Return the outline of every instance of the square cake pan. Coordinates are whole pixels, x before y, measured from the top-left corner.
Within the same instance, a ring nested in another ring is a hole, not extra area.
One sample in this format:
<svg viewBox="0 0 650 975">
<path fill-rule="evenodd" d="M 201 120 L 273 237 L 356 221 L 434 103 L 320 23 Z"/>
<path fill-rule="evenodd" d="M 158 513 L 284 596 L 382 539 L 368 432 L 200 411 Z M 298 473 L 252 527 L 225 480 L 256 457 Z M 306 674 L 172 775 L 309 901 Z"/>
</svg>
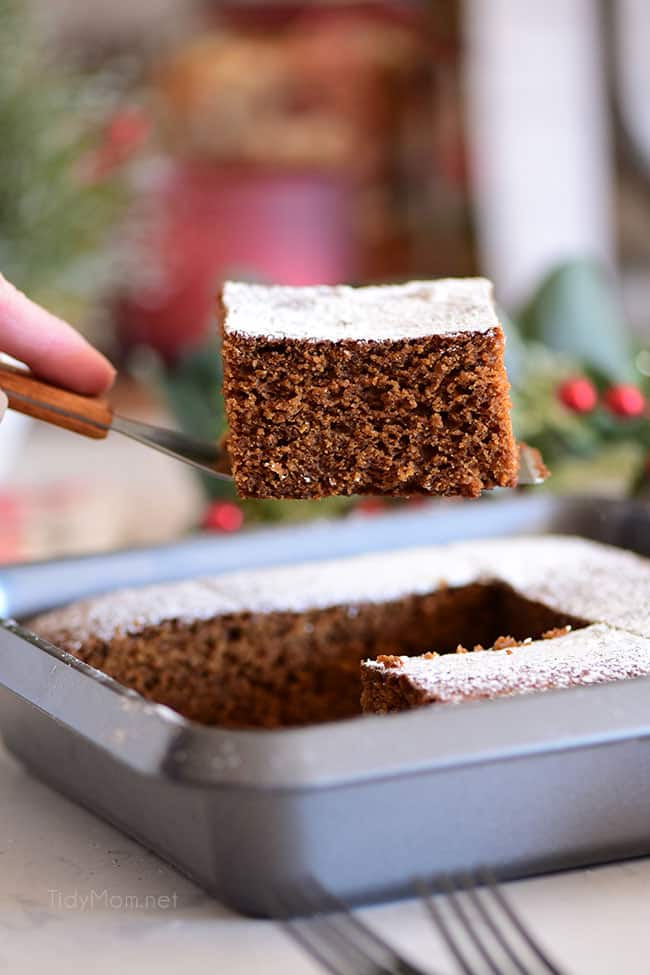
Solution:
<svg viewBox="0 0 650 975">
<path fill-rule="evenodd" d="M 339 896 L 357 903 L 413 894 L 418 875 L 450 873 L 489 864 L 504 878 L 650 853 L 650 679 L 463 704 L 278 731 L 237 731 L 201 726 L 144 699 L 6 618 L 0 625 L 0 729 L 10 750 L 42 779 L 142 842 L 228 905 L 255 917 L 275 914 L 276 896 L 308 875 Z M 235 539 L 189 542 L 166 548 L 0 570 L 0 592 L 8 612 L 18 616 L 94 591 L 137 582 L 175 578 L 264 563 L 295 561 L 490 533 L 571 532 L 650 554 L 650 509 L 638 504 L 530 498 L 440 505 L 392 516 L 305 528 L 268 531 Z"/>
</svg>

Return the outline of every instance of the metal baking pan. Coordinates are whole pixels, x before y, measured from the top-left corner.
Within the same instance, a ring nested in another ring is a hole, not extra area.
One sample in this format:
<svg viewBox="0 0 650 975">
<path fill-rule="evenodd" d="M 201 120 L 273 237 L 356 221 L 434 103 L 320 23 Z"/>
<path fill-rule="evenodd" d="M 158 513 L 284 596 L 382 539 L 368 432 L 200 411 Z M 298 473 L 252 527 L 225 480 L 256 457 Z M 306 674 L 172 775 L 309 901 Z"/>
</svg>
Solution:
<svg viewBox="0 0 650 975">
<path fill-rule="evenodd" d="M 414 711 L 279 731 L 234 731 L 200 726 L 144 699 L 6 619 L 0 626 L 0 729 L 10 750 L 38 776 L 141 841 L 230 906 L 258 917 L 274 912 L 275 894 L 308 875 L 339 896 L 357 903 L 411 894 L 417 875 L 451 873 L 489 863 L 504 878 L 650 853 L 650 679 Z M 650 554 L 650 509 L 638 504 L 533 497 L 451 504 L 359 521 L 260 533 L 227 541 L 191 542 L 162 549 L 0 570 L 0 589 L 8 611 L 17 615 L 90 591 L 143 581 L 144 566 L 148 580 L 219 571 L 238 566 L 333 556 L 350 552 L 498 533 L 572 532 Z"/>
</svg>

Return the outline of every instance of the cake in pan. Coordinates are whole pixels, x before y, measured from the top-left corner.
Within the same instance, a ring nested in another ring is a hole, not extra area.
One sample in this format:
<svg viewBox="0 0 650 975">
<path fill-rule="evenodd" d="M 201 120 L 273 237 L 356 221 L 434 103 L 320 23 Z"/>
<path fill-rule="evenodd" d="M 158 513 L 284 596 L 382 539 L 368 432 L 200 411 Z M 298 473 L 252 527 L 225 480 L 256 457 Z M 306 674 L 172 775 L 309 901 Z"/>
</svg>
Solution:
<svg viewBox="0 0 650 975">
<path fill-rule="evenodd" d="M 650 673 L 650 565 L 645 559 L 620 550 L 564 535 L 469 542 L 384 553 L 291 567 L 239 572 L 196 581 L 152 586 L 104 595 L 38 617 L 29 624 L 34 632 L 151 699 L 198 721 L 230 727 L 277 727 L 344 718 L 360 713 L 362 660 L 379 660 L 363 666 L 365 710 L 388 711 L 435 701 L 456 701 L 577 685 Z M 459 644 L 464 648 L 503 646 L 501 650 L 455 654 Z M 512 642 L 532 640 L 519 647 L 504 645 L 506 635 Z"/>
<path fill-rule="evenodd" d="M 477 496 L 485 489 L 516 486 L 517 453 L 510 420 L 509 386 L 503 362 L 504 340 L 487 279 L 440 280 L 358 288 L 343 286 L 288 287 L 225 283 L 221 306 L 225 403 L 229 429 L 228 446 L 235 484 L 240 496 L 256 498 L 310 498 L 350 494 Z"/>
<path fill-rule="evenodd" d="M 574 632 L 568 627 L 554 629 L 537 641 L 500 640 L 491 648 L 478 647 L 469 652 L 461 647 L 456 653 L 441 655 L 434 652 L 412 657 L 396 655 L 381 656 L 375 661 L 365 661 L 362 666 L 362 710 L 368 713 L 384 713 L 406 710 L 428 704 L 477 700 L 531 692 L 587 685 L 620 679 L 650 675 L 650 640 L 603 624 L 594 624 Z"/>
</svg>

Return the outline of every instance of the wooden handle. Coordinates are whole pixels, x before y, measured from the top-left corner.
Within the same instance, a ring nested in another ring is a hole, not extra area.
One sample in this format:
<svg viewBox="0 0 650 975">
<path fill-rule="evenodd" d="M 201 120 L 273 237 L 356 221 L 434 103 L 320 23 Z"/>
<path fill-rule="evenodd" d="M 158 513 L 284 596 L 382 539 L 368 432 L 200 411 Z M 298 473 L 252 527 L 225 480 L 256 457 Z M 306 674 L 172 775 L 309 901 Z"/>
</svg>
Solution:
<svg viewBox="0 0 650 975">
<path fill-rule="evenodd" d="M 36 379 L 28 372 L 0 363 L 0 387 L 7 395 L 10 408 L 16 411 L 85 436 L 101 440 L 106 437 L 112 421 L 112 410 L 105 400 L 76 394 Z"/>
</svg>

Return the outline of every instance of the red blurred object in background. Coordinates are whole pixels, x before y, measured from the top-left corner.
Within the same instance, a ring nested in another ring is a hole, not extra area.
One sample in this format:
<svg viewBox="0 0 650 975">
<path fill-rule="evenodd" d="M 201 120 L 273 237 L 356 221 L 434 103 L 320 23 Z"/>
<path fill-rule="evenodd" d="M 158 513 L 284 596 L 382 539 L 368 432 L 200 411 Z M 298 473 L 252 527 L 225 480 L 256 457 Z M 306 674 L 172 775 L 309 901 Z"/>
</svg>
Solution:
<svg viewBox="0 0 650 975">
<path fill-rule="evenodd" d="M 230 532 L 238 531 L 242 526 L 244 521 L 244 513 L 237 505 L 230 502 L 220 501 L 215 501 L 210 504 L 206 510 L 202 522 L 202 527 L 207 530 L 213 531 Z"/>
<path fill-rule="evenodd" d="M 623 418 L 632 418 L 641 416 L 646 408 L 646 401 L 641 391 L 635 386 L 628 384 L 620 384 L 611 387 L 606 393 L 604 399 L 605 404 L 612 413 Z"/>
<path fill-rule="evenodd" d="M 575 377 L 564 382 L 558 389 L 558 398 L 567 408 L 577 413 L 585 413 L 590 412 L 595 408 L 597 401 L 597 392 L 591 381 L 584 377 Z"/>
<path fill-rule="evenodd" d="M 355 505 L 354 510 L 355 513 L 365 516 L 370 517 L 383 513 L 387 507 L 385 502 L 378 498 L 368 498 L 362 500 Z"/>
<path fill-rule="evenodd" d="M 125 106 L 114 114 L 104 129 L 102 141 L 81 158 L 78 168 L 80 179 L 92 182 L 103 180 L 116 169 L 131 159 L 146 142 L 151 132 L 151 121 L 138 106 Z"/>
<path fill-rule="evenodd" d="M 204 338 L 213 319 L 216 294 L 221 281 L 227 277 L 292 285 L 333 284 L 350 277 L 350 269 L 355 266 L 349 199 L 351 188 L 344 176 L 329 172 L 279 170 L 233 165 L 208 165 L 192 162 L 178 162 L 148 205 L 154 212 L 148 239 L 141 241 L 143 275 L 135 272 L 130 294 L 120 300 L 117 317 L 118 329 L 126 346 L 148 343 L 169 361 Z M 144 227 L 150 225 L 145 214 Z"/>
<path fill-rule="evenodd" d="M 369 21 L 374 19 L 417 26 L 421 26 L 422 16 L 422 7 L 411 0 L 379 0 L 373 4 L 365 0 L 353 1 L 340 6 L 327 3 L 315 3 L 309 6 L 303 2 L 280 2 L 265 0 L 243 4 L 238 0 L 214 0 L 215 21 L 243 30 L 283 27 L 298 19 L 303 20 L 309 18 L 315 20 L 336 19 L 342 22 L 346 19 L 359 18 Z"/>
</svg>

